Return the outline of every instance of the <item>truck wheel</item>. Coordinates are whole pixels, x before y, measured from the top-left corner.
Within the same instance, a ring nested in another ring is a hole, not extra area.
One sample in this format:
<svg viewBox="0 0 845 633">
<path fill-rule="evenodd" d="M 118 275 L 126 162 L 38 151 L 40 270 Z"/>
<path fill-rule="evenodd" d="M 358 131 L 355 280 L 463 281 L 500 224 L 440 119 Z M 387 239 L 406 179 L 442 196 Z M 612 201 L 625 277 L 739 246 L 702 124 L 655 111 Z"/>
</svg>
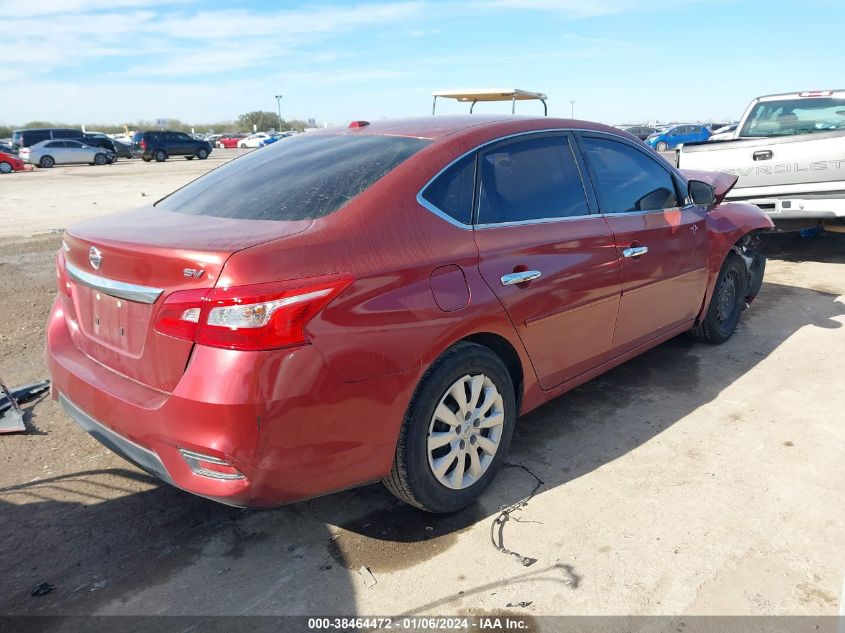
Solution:
<svg viewBox="0 0 845 633">
<path fill-rule="evenodd" d="M 659 141 L 656 146 L 657 151 L 662 152 L 664 152 L 668 150 L 668 144 L 664 141 Z"/>
<path fill-rule="evenodd" d="M 454 512 L 472 503 L 490 483 L 501 466 L 509 448 L 516 417 L 516 402 L 513 382 L 503 361 L 489 349 L 478 344 L 462 342 L 449 349 L 426 371 L 413 396 L 401 427 L 392 469 L 383 481 L 388 490 L 401 500 L 422 509 L 437 513 Z"/>
<path fill-rule="evenodd" d="M 748 295 L 748 275 L 745 262 L 736 253 L 730 252 L 727 257 L 719 274 L 705 317 L 694 327 L 688 333 L 693 339 L 711 344 L 721 344 L 727 341 L 733 334 L 738 323 Z"/>
</svg>

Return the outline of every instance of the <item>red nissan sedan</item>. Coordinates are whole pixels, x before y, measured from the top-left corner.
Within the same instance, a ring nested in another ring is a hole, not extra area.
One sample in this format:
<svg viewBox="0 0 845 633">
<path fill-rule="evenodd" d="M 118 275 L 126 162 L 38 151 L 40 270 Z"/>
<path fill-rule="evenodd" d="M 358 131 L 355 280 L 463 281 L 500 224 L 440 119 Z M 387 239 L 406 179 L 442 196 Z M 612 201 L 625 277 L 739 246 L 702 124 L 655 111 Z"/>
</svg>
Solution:
<svg viewBox="0 0 845 633">
<path fill-rule="evenodd" d="M 400 499 L 431 512 L 451 512 L 471 503 L 491 481 L 504 461 L 518 416 L 681 332 L 711 344 L 726 341 L 761 286 L 765 260 L 756 250 L 758 233 L 773 226 L 756 206 L 722 200 L 737 179 L 724 174 L 680 173 L 630 134 L 579 120 L 475 116 L 353 123 L 347 128 L 299 135 L 229 162 L 146 208 L 84 222 L 68 229 L 57 258 L 58 294 L 47 327 L 47 357 L 55 396 L 73 419 L 106 446 L 165 481 L 193 493 L 236 506 L 271 506 L 381 480 Z"/>
</svg>

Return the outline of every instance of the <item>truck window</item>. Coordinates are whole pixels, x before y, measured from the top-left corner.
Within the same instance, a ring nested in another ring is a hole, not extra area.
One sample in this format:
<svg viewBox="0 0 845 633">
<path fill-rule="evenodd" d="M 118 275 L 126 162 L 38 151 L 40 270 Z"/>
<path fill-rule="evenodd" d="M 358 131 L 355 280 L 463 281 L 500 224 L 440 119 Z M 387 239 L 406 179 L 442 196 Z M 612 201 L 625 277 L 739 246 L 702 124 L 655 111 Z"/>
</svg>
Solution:
<svg viewBox="0 0 845 633">
<path fill-rule="evenodd" d="M 739 137 L 772 137 L 814 133 L 841 129 L 845 129 L 845 99 L 832 97 L 807 97 L 800 98 L 763 102 L 756 105 L 743 125 Z"/>
</svg>

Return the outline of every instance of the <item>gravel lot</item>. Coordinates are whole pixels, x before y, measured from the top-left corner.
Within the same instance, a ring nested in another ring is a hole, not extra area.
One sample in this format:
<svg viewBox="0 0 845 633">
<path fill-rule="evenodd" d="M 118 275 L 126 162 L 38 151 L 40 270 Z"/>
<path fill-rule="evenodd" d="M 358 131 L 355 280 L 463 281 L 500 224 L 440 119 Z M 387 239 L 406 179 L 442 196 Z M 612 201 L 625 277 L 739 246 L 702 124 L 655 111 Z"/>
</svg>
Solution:
<svg viewBox="0 0 845 633">
<path fill-rule="evenodd" d="M 520 467 L 506 468 L 477 504 L 456 516 L 436 517 L 405 507 L 376 485 L 272 510 L 246 511 L 225 507 L 161 484 L 109 452 L 73 424 L 47 396 L 27 406 L 29 433 L 0 438 L 0 614 L 479 614 L 837 614 L 845 566 L 845 435 L 842 413 L 845 408 L 845 235 L 808 239 L 777 235 L 766 240 L 770 261 L 761 295 L 745 316 L 735 337 L 722 347 L 707 347 L 679 337 L 531 413 L 518 423 L 509 462 Z M 176 160 L 161 164 L 122 161 L 111 167 L 67 167 L 0 177 L 0 289 L 3 295 L 0 374 L 12 386 L 43 377 L 43 328 L 54 292 L 53 256 L 61 237 L 48 232 L 85 217 L 136 206 L 169 191 L 239 152 L 217 150 L 207 162 Z M 535 496 L 503 526 L 504 546 L 538 560 L 528 568 L 492 547 L 491 528 L 500 508 L 525 498 L 538 482 L 543 481 Z M 57 588 L 46 596 L 32 597 L 29 590 L 45 581 Z M 358 569 L 368 566 L 378 584 L 368 589 Z"/>
</svg>

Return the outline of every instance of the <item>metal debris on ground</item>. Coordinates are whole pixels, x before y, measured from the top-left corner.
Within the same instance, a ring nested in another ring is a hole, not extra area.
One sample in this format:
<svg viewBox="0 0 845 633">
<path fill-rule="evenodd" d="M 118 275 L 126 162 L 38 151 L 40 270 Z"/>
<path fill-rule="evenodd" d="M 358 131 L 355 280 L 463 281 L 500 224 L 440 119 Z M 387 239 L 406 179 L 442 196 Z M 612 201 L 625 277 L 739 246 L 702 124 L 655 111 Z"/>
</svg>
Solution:
<svg viewBox="0 0 845 633">
<path fill-rule="evenodd" d="M 521 608 L 525 608 L 533 604 L 533 601 L 520 601 L 522 602 L 514 603 L 507 603 L 506 607 L 511 608 L 519 607 Z"/>
<path fill-rule="evenodd" d="M 377 582 L 370 569 L 364 566 L 361 566 L 358 571 L 358 574 L 362 576 L 364 583 L 367 588 L 371 588 L 377 584 Z"/>
<path fill-rule="evenodd" d="M 43 582 L 35 587 L 31 591 L 31 596 L 42 596 L 47 594 L 51 592 L 57 588 L 53 585 L 47 582 Z"/>
<path fill-rule="evenodd" d="M 519 560 L 523 566 L 530 566 L 537 562 L 536 558 L 527 557 L 508 549 L 504 545 L 504 536 L 503 534 L 505 525 L 511 518 L 512 513 L 524 508 L 537 492 L 544 484 L 540 478 L 525 466 L 518 464 L 504 463 L 502 467 L 518 468 L 523 470 L 529 474 L 536 480 L 536 484 L 528 496 L 508 506 L 502 506 L 498 515 L 494 520 L 491 526 L 491 541 L 493 545 L 498 551 L 512 556 Z"/>
<path fill-rule="evenodd" d="M 50 381 L 45 380 L 25 385 L 10 391 L 0 378 L 0 433 L 7 433 L 22 432 L 26 430 L 23 413 L 19 405 L 37 396 L 49 389 Z"/>
</svg>

